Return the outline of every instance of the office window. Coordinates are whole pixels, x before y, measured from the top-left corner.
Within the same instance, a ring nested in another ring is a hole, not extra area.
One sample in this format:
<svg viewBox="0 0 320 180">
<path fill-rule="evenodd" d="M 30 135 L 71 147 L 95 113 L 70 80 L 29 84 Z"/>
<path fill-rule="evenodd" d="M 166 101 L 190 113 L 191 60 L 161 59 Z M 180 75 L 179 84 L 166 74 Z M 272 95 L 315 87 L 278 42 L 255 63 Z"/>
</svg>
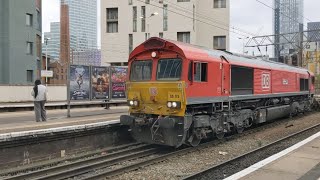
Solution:
<svg viewBox="0 0 320 180">
<path fill-rule="evenodd" d="M 33 24 L 33 15 L 32 14 L 28 14 L 27 12 L 26 17 L 26 25 L 28 26 L 32 26 Z"/>
<path fill-rule="evenodd" d="M 195 31 L 195 5 L 193 5 L 193 31 Z"/>
<path fill-rule="evenodd" d="M 163 38 L 163 33 L 161 31 L 159 34 L 160 39 L 161 38 Z"/>
<path fill-rule="evenodd" d="M 150 0 L 145 0 L 146 5 L 147 4 L 150 4 Z"/>
<path fill-rule="evenodd" d="M 135 5 L 133 8 L 133 32 L 137 32 L 137 8 Z"/>
<path fill-rule="evenodd" d="M 165 4 L 163 6 L 163 31 L 167 31 L 168 29 L 168 6 L 169 5 Z"/>
<path fill-rule="evenodd" d="M 146 24 L 146 11 L 145 6 L 142 6 L 141 9 L 141 18 L 142 16 L 141 21 L 141 32 L 145 32 Z"/>
<path fill-rule="evenodd" d="M 33 70 L 27 70 L 27 82 L 28 82 L 32 83 L 33 81 Z"/>
<path fill-rule="evenodd" d="M 41 36 L 40 35 L 36 35 L 36 51 L 37 59 L 39 59 L 40 61 L 41 57 Z"/>
<path fill-rule="evenodd" d="M 31 42 L 27 42 L 27 48 L 26 52 L 27 54 L 32 55 L 33 53 L 33 43 Z"/>
<path fill-rule="evenodd" d="M 177 32 L 177 40 L 181 42 L 188 43 L 190 43 L 190 32 Z"/>
<path fill-rule="evenodd" d="M 214 49 L 221 50 L 226 50 L 226 36 L 214 36 L 214 40 L 212 41 L 214 41 L 213 46 Z"/>
<path fill-rule="evenodd" d="M 194 63 L 194 81 L 199 82 L 207 82 L 207 70 L 208 64 L 206 63 L 205 63 L 198 62 Z"/>
<path fill-rule="evenodd" d="M 133 48 L 133 35 L 131 34 L 129 34 L 129 54 L 132 52 Z"/>
<path fill-rule="evenodd" d="M 177 2 L 190 2 L 190 0 L 177 0 Z"/>
<path fill-rule="evenodd" d="M 36 25 L 38 30 L 42 31 L 41 30 L 42 26 L 41 14 L 39 10 L 37 10 L 37 25 Z"/>
<path fill-rule="evenodd" d="M 145 33 L 145 40 L 149 39 L 148 38 L 148 33 Z"/>
<path fill-rule="evenodd" d="M 105 9 L 107 10 L 107 33 L 117 33 L 118 31 L 118 8 L 109 8 Z"/>
<path fill-rule="evenodd" d="M 133 4 L 132 0 L 128 0 L 128 4 L 131 5 Z"/>
<path fill-rule="evenodd" d="M 214 8 L 226 8 L 226 0 L 213 0 L 214 2 Z"/>
</svg>

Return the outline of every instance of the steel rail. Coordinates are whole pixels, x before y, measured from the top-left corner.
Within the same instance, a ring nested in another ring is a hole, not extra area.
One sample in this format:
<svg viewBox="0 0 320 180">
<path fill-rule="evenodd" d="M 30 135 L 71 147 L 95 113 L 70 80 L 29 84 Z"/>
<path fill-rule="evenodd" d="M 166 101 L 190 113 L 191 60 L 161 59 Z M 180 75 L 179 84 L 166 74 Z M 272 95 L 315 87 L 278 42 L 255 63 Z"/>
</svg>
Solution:
<svg viewBox="0 0 320 180">
<path fill-rule="evenodd" d="M 136 154 L 130 157 L 124 157 L 120 160 L 116 160 L 116 158 L 110 159 L 113 163 L 105 161 L 102 165 L 93 161 L 92 160 L 91 164 L 87 161 L 83 160 L 84 166 L 77 166 L 77 168 L 70 168 L 66 170 L 66 168 L 58 167 L 54 167 L 46 170 L 47 174 L 46 176 L 42 176 L 38 174 L 38 176 L 28 176 L 31 177 L 36 177 L 39 179 L 54 179 L 74 177 L 87 173 L 88 177 L 84 177 L 84 179 L 95 179 L 108 177 L 118 175 L 122 173 L 127 172 L 138 169 L 142 167 L 164 161 L 172 157 L 189 153 L 196 151 L 200 149 L 217 145 L 226 141 L 232 140 L 239 137 L 246 136 L 253 133 L 266 129 L 274 127 L 287 121 L 291 121 L 297 118 L 290 119 L 292 118 L 286 118 L 281 120 L 264 124 L 254 128 L 250 128 L 246 131 L 241 134 L 232 134 L 226 137 L 225 139 L 212 141 L 205 143 L 201 144 L 197 147 L 188 147 L 183 149 L 179 149 L 173 152 L 172 151 L 163 155 L 163 150 L 161 154 L 161 148 L 149 153 L 141 154 L 140 155 Z M 115 164 L 125 161 L 134 159 L 138 159 L 144 157 L 157 153 L 157 151 L 159 156 L 142 162 L 137 163 L 124 167 L 99 173 L 94 175 L 90 176 L 90 172 L 94 170 L 102 169 Z M 59 172 L 55 171 L 50 172 L 50 169 L 54 169 L 57 168 L 61 170 Z M 37 173 L 37 171 L 31 172 L 28 174 Z M 13 178 L 17 179 L 16 176 L 8 178 Z M 20 179 L 24 179 L 26 178 L 17 178 Z M 23 175 L 19 176 L 23 177 Z"/>
<path fill-rule="evenodd" d="M 52 171 L 69 167 L 78 165 L 86 162 L 83 162 L 85 158 L 88 161 L 97 161 L 102 158 L 109 158 L 113 156 L 119 156 L 124 155 L 128 153 L 138 151 L 148 147 L 152 147 L 151 145 L 147 145 L 139 143 L 133 143 L 129 144 L 123 145 L 117 147 L 105 149 L 103 149 L 89 153 L 79 155 L 74 157 L 64 158 L 44 163 L 40 163 L 36 165 L 14 169 L 11 169 L 7 171 L 1 172 L 0 177 L 5 177 L 5 179 L 13 179 L 11 178 L 17 179 L 21 178 L 21 179 L 30 177 L 34 177 L 38 176 L 42 174 L 49 174 L 51 170 Z M 62 165 L 58 165 L 61 164 L 65 163 L 67 162 L 72 162 Z M 30 173 L 25 173 L 25 172 L 29 172 Z"/>
<path fill-rule="evenodd" d="M 186 180 L 196 179 L 198 178 L 205 175 L 205 174 L 210 172 L 213 171 L 218 171 L 222 172 L 223 168 L 229 164 L 238 164 L 235 162 L 238 162 L 244 159 L 252 157 L 253 155 L 267 149 L 279 144 L 280 143 L 287 141 L 298 136 L 299 136 L 304 133 L 320 127 L 320 123 L 316 125 L 315 125 L 285 137 L 261 147 L 253 150 L 247 153 L 236 157 L 232 159 L 214 166 L 213 166 L 202 171 L 191 175 L 183 179 Z"/>
<path fill-rule="evenodd" d="M 250 128 L 246 131 L 240 134 L 233 134 L 229 136 L 225 137 L 225 139 L 213 141 L 201 144 L 199 146 L 195 147 L 189 147 L 179 150 L 157 157 L 141 162 L 120 168 L 108 171 L 106 171 L 92 175 L 93 176 L 83 178 L 83 179 L 88 180 L 102 179 L 103 178 L 115 176 L 128 172 L 136 170 L 142 168 L 140 167 L 144 167 L 164 161 L 172 157 L 174 157 L 178 155 L 182 155 L 196 151 L 200 149 L 217 145 L 226 141 L 228 141 L 244 136 L 255 133 L 259 131 L 277 126 L 277 125 L 282 123 L 300 118 L 299 116 L 292 118 L 284 118 L 280 120 L 271 122 L 266 124 L 264 124 L 254 128 Z"/>
<path fill-rule="evenodd" d="M 62 167 L 54 171 L 50 171 L 50 174 L 46 174 L 42 176 L 36 178 L 32 178 L 32 179 L 37 180 L 55 180 L 59 179 L 76 178 L 76 177 L 87 173 L 95 170 L 109 167 L 115 165 L 119 163 L 141 158 L 155 154 L 159 152 L 159 148 L 150 148 L 152 149 L 143 150 L 136 152 L 130 153 L 130 154 L 112 158 L 106 160 L 96 161 L 90 161 L 84 160 L 80 165 L 82 166 L 73 166 L 67 169 L 64 169 L 67 167 Z M 111 155 L 112 157 L 115 155 Z"/>
</svg>

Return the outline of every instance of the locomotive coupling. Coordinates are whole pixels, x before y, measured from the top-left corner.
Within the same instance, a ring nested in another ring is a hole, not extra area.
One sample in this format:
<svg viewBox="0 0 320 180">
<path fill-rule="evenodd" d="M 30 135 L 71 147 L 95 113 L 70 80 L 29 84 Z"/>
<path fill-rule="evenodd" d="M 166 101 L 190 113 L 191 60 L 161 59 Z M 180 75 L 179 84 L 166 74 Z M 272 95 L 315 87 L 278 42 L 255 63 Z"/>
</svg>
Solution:
<svg viewBox="0 0 320 180">
<path fill-rule="evenodd" d="M 122 125 L 126 125 L 130 126 L 134 124 L 135 117 L 128 115 L 121 115 L 120 118 L 120 122 Z"/>
</svg>

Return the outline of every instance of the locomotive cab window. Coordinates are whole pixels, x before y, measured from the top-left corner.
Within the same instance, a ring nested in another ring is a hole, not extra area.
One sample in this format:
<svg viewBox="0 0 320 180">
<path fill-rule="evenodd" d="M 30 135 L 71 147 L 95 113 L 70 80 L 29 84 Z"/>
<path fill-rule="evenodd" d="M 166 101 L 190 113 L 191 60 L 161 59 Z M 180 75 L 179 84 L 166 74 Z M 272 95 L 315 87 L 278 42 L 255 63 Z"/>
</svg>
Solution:
<svg viewBox="0 0 320 180">
<path fill-rule="evenodd" d="M 179 80 L 181 79 L 182 65 L 182 60 L 180 59 L 161 59 L 160 61 L 159 59 L 157 70 L 157 80 Z"/>
<path fill-rule="evenodd" d="M 198 62 L 194 63 L 194 81 L 197 82 L 207 82 L 207 74 L 208 64 L 206 63 L 205 63 Z"/>
<path fill-rule="evenodd" d="M 151 80 L 152 72 L 152 60 L 145 60 L 143 61 L 139 60 L 141 61 L 136 61 L 132 62 L 131 66 L 130 79 L 132 81 L 146 81 Z"/>
</svg>

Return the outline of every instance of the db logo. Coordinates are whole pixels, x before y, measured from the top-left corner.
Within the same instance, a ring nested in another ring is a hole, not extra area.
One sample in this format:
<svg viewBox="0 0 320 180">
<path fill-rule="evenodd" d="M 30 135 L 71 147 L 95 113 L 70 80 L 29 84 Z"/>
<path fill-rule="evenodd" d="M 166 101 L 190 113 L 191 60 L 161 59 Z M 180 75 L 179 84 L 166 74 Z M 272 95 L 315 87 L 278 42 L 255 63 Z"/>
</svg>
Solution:
<svg viewBox="0 0 320 180">
<path fill-rule="evenodd" d="M 265 89 L 270 89 L 270 74 L 262 74 L 262 88 Z"/>
<path fill-rule="evenodd" d="M 283 79 L 283 85 L 288 85 L 289 83 L 290 82 L 286 79 Z"/>
</svg>

